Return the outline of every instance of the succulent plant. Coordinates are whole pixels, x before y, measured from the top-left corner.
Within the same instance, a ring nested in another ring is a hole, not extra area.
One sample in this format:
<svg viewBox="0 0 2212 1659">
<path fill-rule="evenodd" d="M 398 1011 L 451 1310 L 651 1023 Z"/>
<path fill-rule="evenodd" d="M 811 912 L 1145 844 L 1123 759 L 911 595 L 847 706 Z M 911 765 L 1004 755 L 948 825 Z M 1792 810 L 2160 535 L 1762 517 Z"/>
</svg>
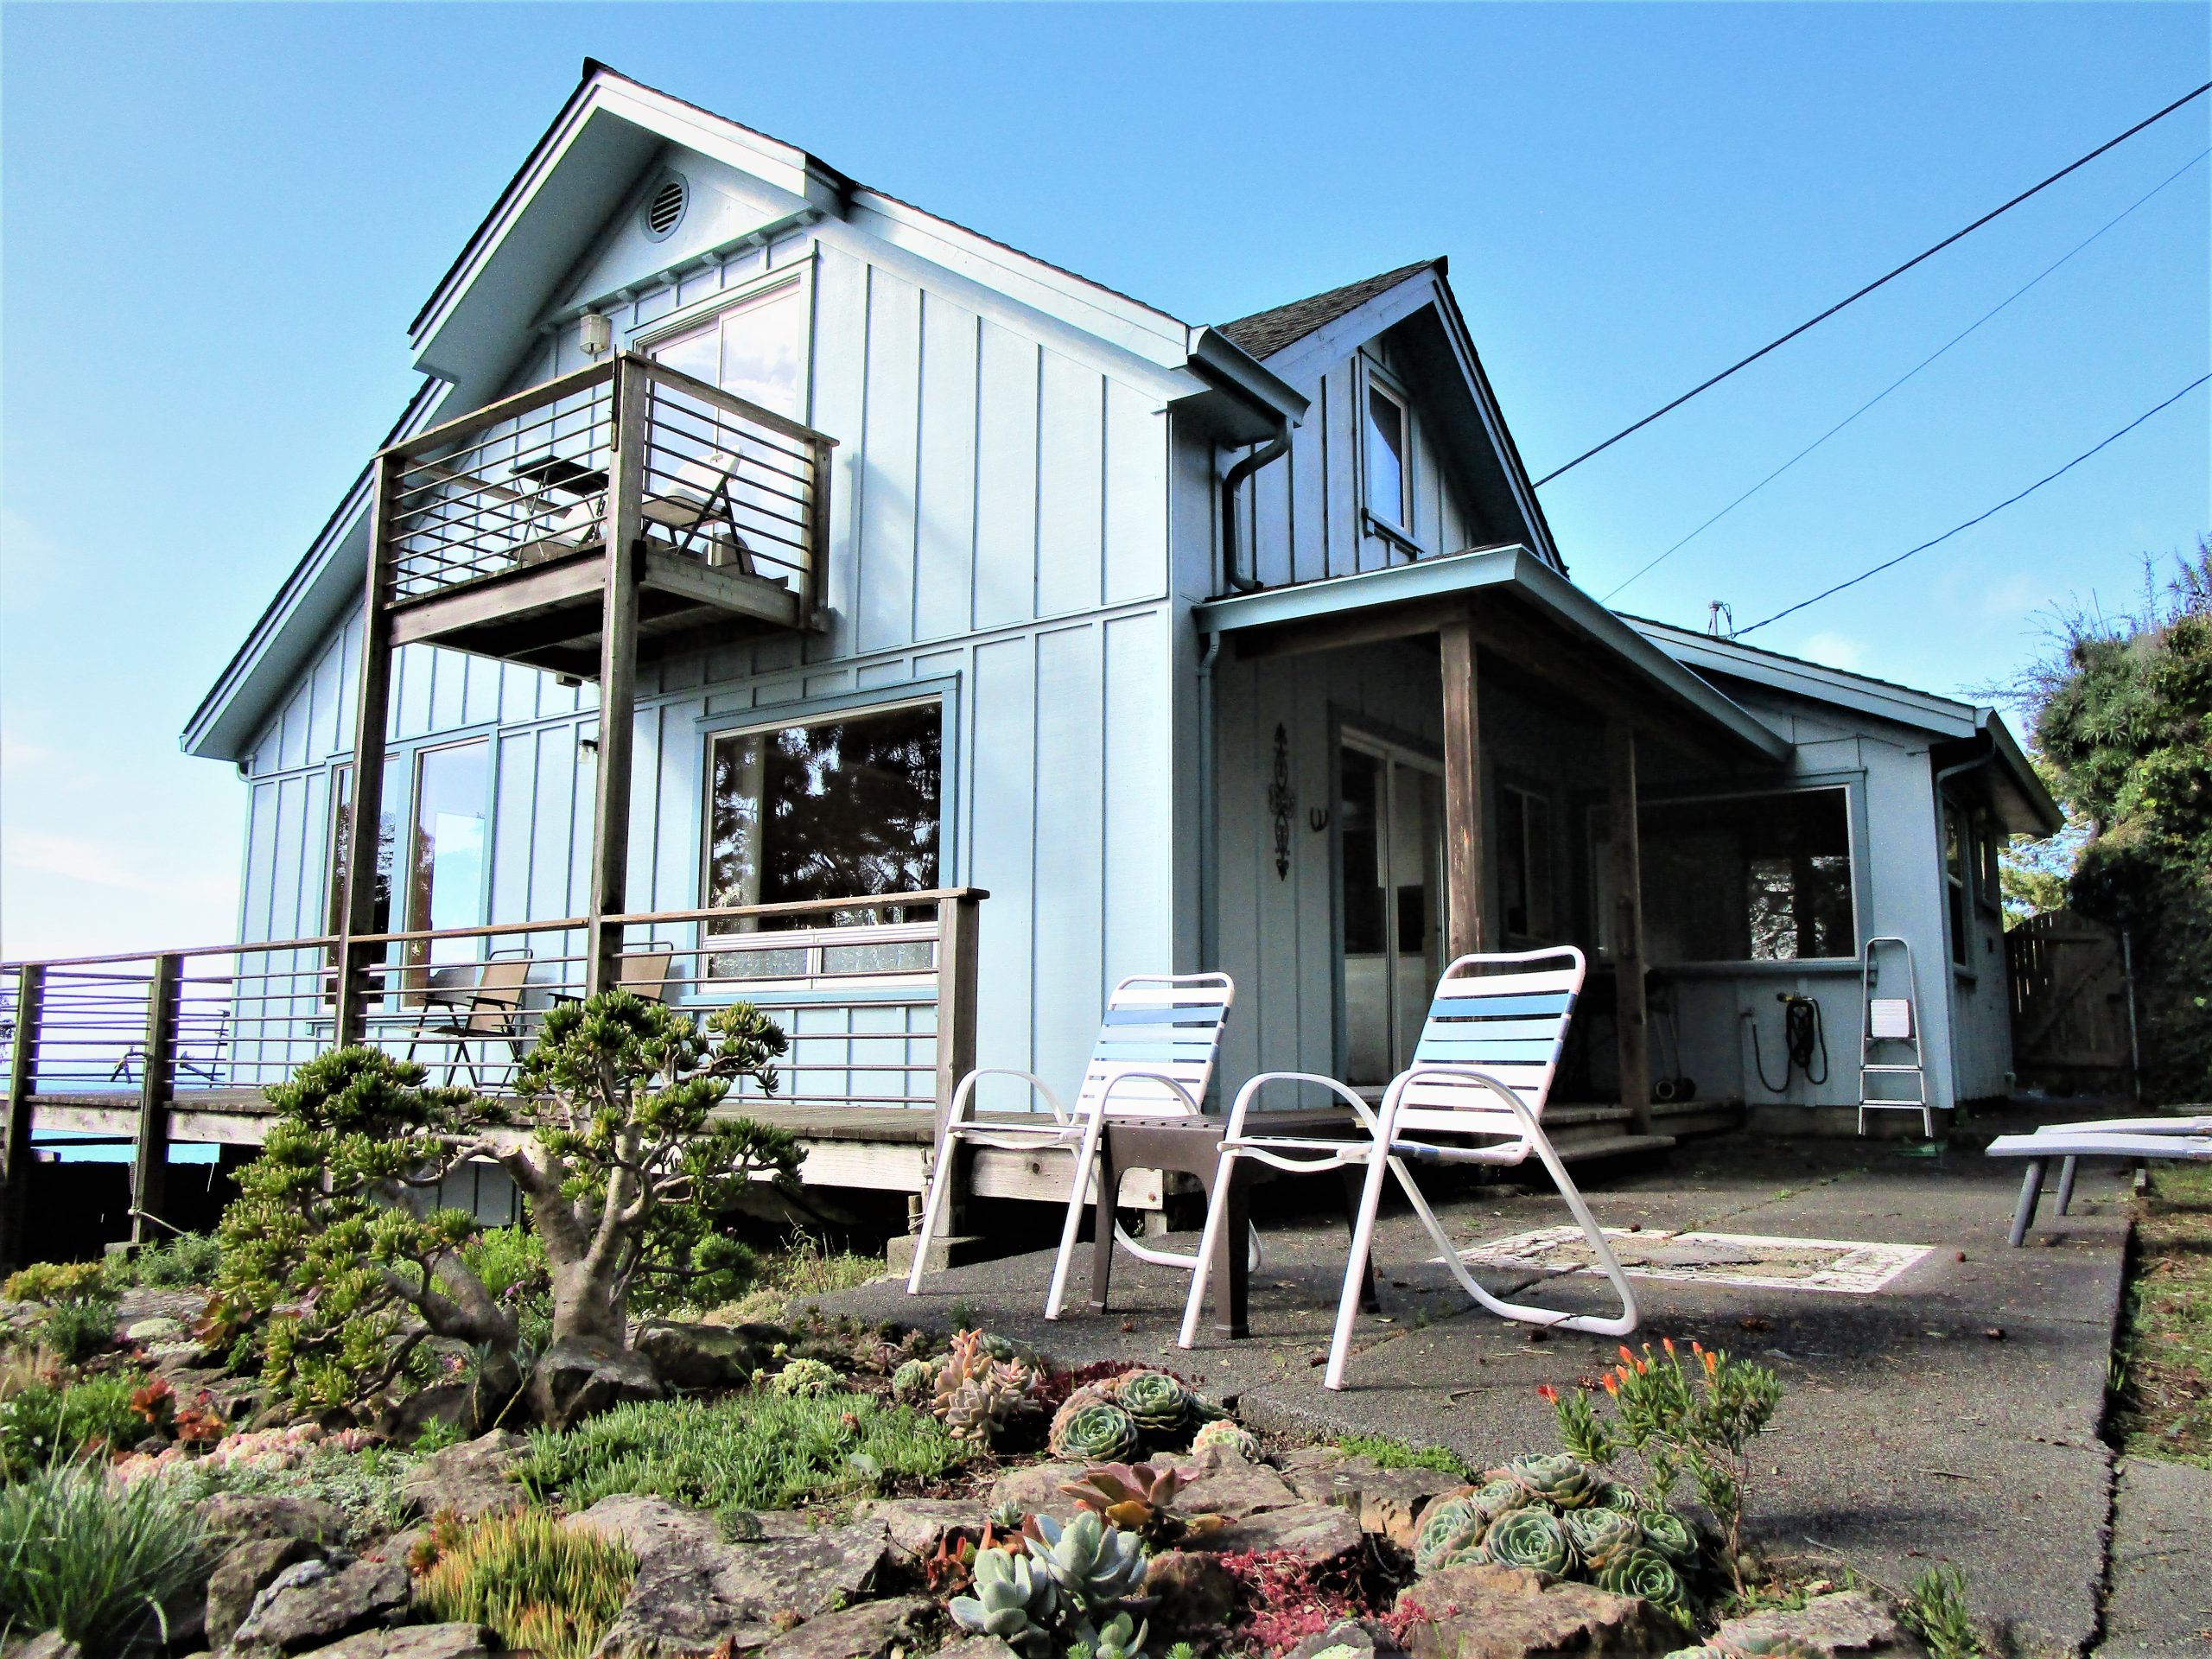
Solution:
<svg viewBox="0 0 2212 1659">
<path fill-rule="evenodd" d="M 1497 1565 L 1533 1569 L 1557 1575 L 1565 1573 L 1572 1562 L 1572 1550 L 1560 1519 L 1545 1509 L 1531 1507 L 1510 1510 L 1490 1524 L 1482 1546 L 1486 1558 Z"/>
<path fill-rule="evenodd" d="M 999 1637 L 1032 1659 L 1047 1659 L 1052 1647 L 1049 1628 L 1059 1607 L 1058 1592 L 1052 1575 L 1028 1557 L 998 1549 L 979 1551 L 973 1564 L 973 1594 L 952 1598 L 947 1608 L 957 1624 L 976 1634 Z"/>
<path fill-rule="evenodd" d="M 1527 1507 L 1536 1501 L 1528 1489 L 1516 1481 L 1506 1478 L 1488 1480 L 1473 1491 L 1471 1497 L 1493 1519 L 1510 1510 Z"/>
<path fill-rule="evenodd" d="M 1019 1363 L 1035 1370 L 1041 1370 L 1041 1360 L 1036 1350 L 1025 1344 L 1014 1339 L 977 1330 L 965 1334 L 972 1336 L 994 1362 Z"/>
<path fill-rule="evenodd" d="M 1618 1594 L 1639 1597 L 1671 1611 L 1683 1609 L 1687 1599 L 1683 1585 L 1672 1562 L 1652 1548 L 1640 1546 L 1629 1548 L 1597 1571 L 1595 1577 L 1599 1587 Z"/>
<path fill-rule="evenodd" d="M 1019 1413 L 1039 1408 L 1043 1376 L 1034 1365 L 1018 1358 L 1001 1360 L 993 1357 L 982 1332 L 971 1331 L 957 1333 L 946 1359 L 935 1374 L 931 1408 L 957 1437 L 983 1446 L 991 1443 L 1004 1423 Z"/>
<path fill-rule="evenodd" d="M 1120 1405 L 1089 1390 L 1077 1390 L 1055 1414 L 1049 1434 L 1049 1449 L 1055 1458 L 1089 1464 L 1115 1462 L 1128 1457 L 1136 1447 L 1140 1436 L 1135 1420 Z"/>
<path fill-rule="evenodd" d="M 1643 1507 L 1641 1496 L 1632 1485 L 1601 1478 L 1595 1484 L 1592 1503 L 1594 1507 L 1613 1510 L 1633 1516 Z"/>
<path fill-rule="evenodd" d="M 787 1395 L 820 1395 L 836 1386 L 840 1380 L 839 1373 L 827 1363 L 811 1358 L 791 1359 L 769 1380 L 774 1392 Z"/>
<path fill-rule="evenodd" d="M 1563 1510 L 1584 1508 L 1593 1501 L 1598 1478 L 1587 1465 L 1568 1453 L 1557 1453 L 1515 1459 L 1505 1466 L 1504 1475 L 1519 1484 L 1533 1497 Z"/>
<path fill-rule="evenodd" d="M 1687 1565 L 1696 1558 L 1699 1539 L 1688 1522 L 1678 1513 L 1667 1508 L 1642 1510 L 1637 1516 L 1646 1546 L 1679 1566 Z"/>
<path fill-rule="evenodd" d="M 1007 1500 L 995 1506 L 988 1513 L 987 1519 L 991 1526 L 1000 1530 L 1010 1533 L 1020 1532 L 1028 1513 L 1018 1503 Z"/>
<path fill-rule="evenodd" d="M 1249 1431 L 1228 1418 L 1217 1418 L 1206 1422 L 1198 1428 L 1192 1441 L 1190 1451 L 1195 1456 L 1217 1446 L 1248 1461 L 1256 1463 L 1262 1459 L 1262 1449 L 1256 1438 Z"/>
<path fill-rule="evenodd" d="M 1664 1656 L 1662 1659 L 1739 1659 L 1739 1656 L 1729 1649 L 1709 1645 L 1699 1645 L 1675 1649 Z"/>
<path fill-rule="evenodd" d="M 1147 1559 L 1142 1541 L 1136 1535 L 1119 1530 L 1086 1510 L 1063 1525 L 1049 1516 L 1032 1515 L 1022 1529 L 1030 1549 L 1071 1607 L 1086 1619 L 1095 1619 L 1141 1592 L 1146 1577 Z"/>
<path fill-rule="evenodd" d="M 1147 1632 L 1146 1624 L 1135 1622 L 1127 1611 L 1117 1613 L 1096 1631 L 1090 1644 L 1093 1659 L 1140 1659 Z"/>
<path fill-rule="evenodd" d="M 891 1387 L 893 1398 L 906 1403 L 918 1403 L 933 1395 L 938 1368 L 930 1361 L 916 1358 L 902 1362 L 891 1374 Z"/>
<path fill-rule="evenodd" d="M 1191 1414 L 1192 1392 L 1176 1378 L 1155 1370 L 1138 1370 L 1123 1374 L 1112 1383 L 1113 1401 L 1129 1414 L 1143 1435 L 1156 1439 L 1179 1437 Z"/>
<path fill-rule="evenodd" d="M 1116 1463 L 1090 1468 L 1081 1481 L 1061 1485 L 1058 1491 L 1075 1498 L 1080 1509 L 1090 1511 L 1124 1530 L 1135 1532 L 1155 1542 L 1165 1542 L 1191 1532 L 1211 1532 L 1224 1524 L 1224 1517 L 1212 1515 L 1184 1516 L 1170 1507 L 1176 1494 L 1189 1475 L 1186 1470 L 1145 1463 L 1134 1465 Z"/>
<path fill-rule="evenodd" d="M 1568 1512 L 1562 1519 L 1562 1526 L 1579 1560 L 1594 1572 L 1642 1543 L 1642 1529 L 1634 1516 L 1610 1508 L 1595 1507 Z"/>
<path fill-rule="evenodd" d="M 1494 1517 L 1471 1492 L 1438 1499 L 1425 1512 L 1414 1542 L 1415 1570 L 1421 1574 L 1478 1560 L 1483 1539 Z"/>
</svg>

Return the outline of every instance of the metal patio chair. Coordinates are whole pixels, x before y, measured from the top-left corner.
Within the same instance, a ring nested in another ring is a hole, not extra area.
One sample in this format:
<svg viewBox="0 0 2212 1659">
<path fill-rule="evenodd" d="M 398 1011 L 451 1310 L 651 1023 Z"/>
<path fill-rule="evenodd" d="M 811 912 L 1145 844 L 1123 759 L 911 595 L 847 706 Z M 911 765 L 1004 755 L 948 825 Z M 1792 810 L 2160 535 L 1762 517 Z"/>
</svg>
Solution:
<svg viewBox="0 0 2212 1659">
<path fill-rule="evenodd" d="M 1503 1318 L 1556 1329 L 1617 1336 L 1634 1332 L 1640 1320 L 1634 1294 L 1611 1249 L 1541 1128 L 1541 1120 L 1586 965 L 1580 950 L 1564 945 L 1524 953 L 1465 956 L 1450 963 L 1440 982 L 1411 1065 L 1390 1083 L 1377 1109 L 1336 1078 L 1297 1072 L 1265 1072 L 1248 1081 L 1233 1103 L 1178 1345 L 1192 1347 L 1206 1288 L 1210 1255 L 1238 1160 L 1254 1159 L 1293 1173 L 1363 1166 L 1366 1169 L 1324 1383 L 1342 1389 L 1352 1328 L 1360 1306 L 1385 1170 L 1395 1176 L 1450 1270 L 1472 1300 Z M 1411 1177 L 1406 1161 L 1516 1166 L 1533 1154 L 1543 1163 L 1620 1300 L 1623 1312 L 1616 1317 L 1572 1314 L 1499 1300 L 1478 1284 Z M 1346 1140 L 1248 1132 L 1248 1114 L 1263 1088 L 1283 1080 L 1325 1087 L 1350 1105 L 1360 1133 Z M 1480 1137 L 1475 1145 L 1437 1137 Z"/>
<path fill-rule="evenodd" d="M 2056 1198 L 2056 1212 L 2063 1217 L 2070 1208 L 2080 1158 L 2109 1158 L 2137 1162 L 2156 1160 L 2202 1161 L 2212 1159 L 2212 1115 L 2196 1116 L 2101 1120 L 2044 1126 L 2029 1134 L 1998 1137 L 1986 1147 L 1986 1156 L 2024 1158 L 2028 1161 L 2009 1239 L 2013 1249 L 2022 1246 L 2040 1205 L 2042 1185 L 2050 1160 L 2063 1160 Z"/>
<path fill-rule="evenodd" d="M 523 1000 L 532 958 L 527 950 L 493 953 L 478 968 L 474 982 L 460 990 L 425 992 L 426 1018 L 407 1033 L 406 1059 L 412 1060 L 419 1046 L 425 1041 L 449 1046 L 451 1057 L 445 1061 L 448 1080 L 458 1071 L 467 1071 L 472 1088 L 483 1088 L 478 1059 L 471 1055 L 469 1044 L 504 1043 L 511 1054 L 511 1067 L 520 1065 L 524 1033 Z M 426 1017 L 432 1008 L 445 1015 L 441 1020 Z M 483 1062 L 485 1071 L 495 1070 L 489 1059 Z"/>
<path fill-rule="evenodd" d="M 1071 1114 L 1044 1081 L 1029 1072 L 1008 1067 L 980 1067 L 960 1080 L 939 1136 L 906 1292 L 918 1294 L 931 1233 L 959 1143 L 1029 1153 L 1064 1149 L 1073 1156 L 1071 1189 L 1046 1301 L 1046 1318 L 1058 1319 L 1108 1119 L 1168 1119 L 1200 1116 L 1218 1051 L 1221 1032 L 1235 998 L 1233 981 L 1224 973 L 1183 976 L 1135 976 L 1122 981 L 1113 991 Z M 1046 1101 L 1051 1116 L 1036 1122 L 976 1120 L 973 1104 L 976 1083 L 989 1075 L 1019 1077 Z M 1196 1268 L 1198 1258 L 1142 1247 L 1116 1223 L 1116 1242 L 1134 1256 L 1158 1265 Z"/>
</svg>

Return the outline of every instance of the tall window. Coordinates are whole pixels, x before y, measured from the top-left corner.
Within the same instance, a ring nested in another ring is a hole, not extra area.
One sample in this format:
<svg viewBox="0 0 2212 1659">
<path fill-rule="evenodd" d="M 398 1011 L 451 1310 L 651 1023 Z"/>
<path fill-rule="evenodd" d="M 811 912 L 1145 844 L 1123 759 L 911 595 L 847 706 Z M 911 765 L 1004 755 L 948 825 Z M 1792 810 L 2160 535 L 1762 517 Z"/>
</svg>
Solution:
<svg viewBox="0 0 2212 1659">
<path fill-rule="evenodd" d="M 398 760 L 388 759 L 384 766 L 380 804 L 380 825 L 376 852 L 376 887 L 371 931 L 381 933 L 391 931 L 393 873 L 398 831 L 397 812 L 404 779 Z M 334 768 L 331 790 L 330 874 L 326 931 L 334 934 L 342 931 L 346 918 L 349 861 L 350 812 L 353 770 L 350 764 Z"/>
<path fill-rule="evenodd" d="M 479 740 L 421 752 L 417 758 L 414 816 L 408 863 L 408 924 L 410 931 L 475 927 L 481 924 L 486 891 L 489 782 L 489 745 Z M 439 963 L 476 961 L 479 940 L 416 941 L 409 946 L 409 962 Z"/>
<path fill-rule="evenodd" d="M 931 702 L 715 737 L 712 741 L 707 885 L 709 906 L 721 908 L 819 899 L 861 899 L 931 889 L 938 886 L 942 747 L 940 707 Z M 896 905 L 856 904 L 852 908 L 804 918 L 807 925 L 920 919 Z M 755 952 L 731 952 L 709 958 L 709 974 L 726 976 L 784 969 Z M 753 931 L 757 924 L 749 918 L 711 924 L 709 933 Z"/>
<path fill-rule="evenodd" d="M 1409 424 L 1404 403 L 1370 379 L 1365 391 L 1364 486 L 1367 512 L 1401 531 L 1410 532 L 1412 516 L 1410 509 Z"/>
<path fill-rule="evenodd" d="M 1847 792 L 1840 787 L 1694 801 L 1649 804 L 1639 814 L 1642 898 L 1648 957 L 1656 963 L 1851 957 L 1857 952 Z"/>
<path fill-rule="evenodd" d="M 1540 795 L 1506 785 L 1500 791 L 1500 844 L 1498 860 L 1503 932 L 1519 939 L 1550 942 L 1554 934 L 1554 872 L 1550 801 Z"/>
<path fill-rule="evenodd" d="M 804 288 L 796 279 L 720 311 L 696 327 L 660 342 L 650 348 L 655 360 L 787 417 L 799 419 L 800 366 L 805 340 Z"/>
</svg>

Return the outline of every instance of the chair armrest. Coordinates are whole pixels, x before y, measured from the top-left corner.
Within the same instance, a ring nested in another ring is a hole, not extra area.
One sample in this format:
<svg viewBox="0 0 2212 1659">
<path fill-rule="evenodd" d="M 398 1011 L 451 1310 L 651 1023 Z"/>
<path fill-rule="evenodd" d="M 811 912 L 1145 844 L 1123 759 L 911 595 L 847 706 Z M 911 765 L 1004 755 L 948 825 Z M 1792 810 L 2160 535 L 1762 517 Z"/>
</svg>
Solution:
<svg viewBox="0 0 2212 1659">
<path fill-rule="evenodd" d="M 971 1097 L 976 1084 L 982 1077 L 995 1076 L 1016 1077 L 1027 1082 L 1034 1091 L 1043 1096 L 1056 1122 L 1064 1124 L 1070 1121 L 1062 1104 L 1051 1087 L 1033 1073 L 1011 1067 L 979 1067 L 966 1074 L 957 1086 L 946 1122 L 947 1128 L 961 1121 L 963 1110 Z"/>
<path fill-rule="evenodd" d="M 1293 1071 L 1274 1071 L 1255 1075 L 1240 1089 L 1233 1104 L 1225 1137 L 1233 1140 L 1241 1135 L 1244 1120 L 1253 1100 L 1264 1086 L 1271 1083 L 1287 1081 L 1319 1085 L 1338 1095 L 1350 1104 L 1357 1118 L 1370 1133 L 1378 1130 L 1374 1111 L 1357 1092 L 1338 1079 L 1323 1075 Z"/>
</svg>

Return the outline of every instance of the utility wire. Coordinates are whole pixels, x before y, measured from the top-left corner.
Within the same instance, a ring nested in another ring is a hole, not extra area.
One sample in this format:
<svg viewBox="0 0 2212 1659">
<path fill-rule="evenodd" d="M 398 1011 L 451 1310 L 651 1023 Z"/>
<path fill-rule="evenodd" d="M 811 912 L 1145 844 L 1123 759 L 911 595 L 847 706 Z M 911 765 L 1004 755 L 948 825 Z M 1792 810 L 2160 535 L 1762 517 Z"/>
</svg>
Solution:
<svg viewBox="0 0 2212 1659">
<path fill-rule="evenodd" d="M 1729 638 L 1739 639 L 1878 575 L 1982 522 L 2063 475 L 2212 378 L 2210 372 L 2196 379 L 2078 456 L 2011 497 L 1947 531 L 1803 601 L 1734 632 Z"/>
<path fill-rule="evenodd" d="M 2202 151 L 2080 243 L 1904 373 L 1603 595 L 1602 601 L 1610 605 L 1614 597 L 1699 536 L 1922 372 L 2212 154 L 2210 149 Z"/>
<path fill-rule="evenodd" d="M 2206 83 L 2120 134 L 1858 290 L 1553 471 L 1535 481 L 1537 487 L 1545 485 L 1755 362 L 2045 189 L 2125 141 L 2212 90 L 2212 82 Z"/>
</svg>

